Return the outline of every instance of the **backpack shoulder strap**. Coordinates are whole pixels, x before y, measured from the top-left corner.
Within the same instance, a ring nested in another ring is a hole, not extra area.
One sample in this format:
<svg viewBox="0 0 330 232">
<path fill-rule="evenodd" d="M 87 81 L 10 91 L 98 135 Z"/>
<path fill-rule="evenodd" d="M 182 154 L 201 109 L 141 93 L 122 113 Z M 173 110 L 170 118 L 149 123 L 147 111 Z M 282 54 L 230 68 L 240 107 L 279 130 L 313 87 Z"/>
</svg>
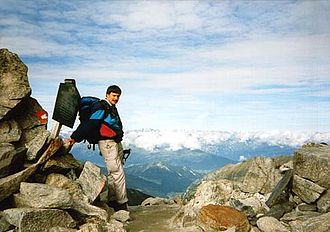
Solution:
<svg viewBox="0 0 330 232">
<path fill-rule="evenodd" d="M 107 117 L 110 112 L 110 106 L 108 102 L 105 102 L 107 101 L 103 99 L 99 101 L 101 106 L 104 110 L 105 111 L 104 115 L 102 119 L 103 120 Z"/>
</svg>

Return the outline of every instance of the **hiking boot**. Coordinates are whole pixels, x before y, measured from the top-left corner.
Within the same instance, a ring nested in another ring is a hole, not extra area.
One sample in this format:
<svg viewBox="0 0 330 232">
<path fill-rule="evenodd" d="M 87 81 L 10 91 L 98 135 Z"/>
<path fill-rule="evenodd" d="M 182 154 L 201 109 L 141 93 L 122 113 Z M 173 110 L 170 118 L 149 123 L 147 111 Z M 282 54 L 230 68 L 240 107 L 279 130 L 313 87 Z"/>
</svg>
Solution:
<svg viewBox="0 0 330 232">
<path fill-rule="evenodd" d="M 128 204 L 126 203 L 122 203 L 124 204 L 118 204 L 118 207 L 114 210 L 116 211 L 123 210 L 128 211 Z"/>
<path fill-rule="evenodd" d="M 112 208 L 116 211 L 116 207 L 117 208 L 119 204 L 118 205 L 117 201 L 109 201 L 107 204 L 108 206 Z"/>
<path fill-rule="evenodd" d="M 128 211 L 128 204 L 126 203 L 120 204 L 116 201 L 109 201 L 108 204 L 108 206 L 112 208 L 116 211 L 123 210 Z"/>
</svg>

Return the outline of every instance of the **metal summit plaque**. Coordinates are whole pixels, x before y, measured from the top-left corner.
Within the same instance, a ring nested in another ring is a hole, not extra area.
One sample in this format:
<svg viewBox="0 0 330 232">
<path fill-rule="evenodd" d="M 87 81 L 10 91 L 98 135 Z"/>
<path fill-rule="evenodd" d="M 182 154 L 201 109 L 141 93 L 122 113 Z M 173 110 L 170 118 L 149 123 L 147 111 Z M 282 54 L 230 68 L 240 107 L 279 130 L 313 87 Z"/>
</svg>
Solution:
<svg viewBox="0 0 330 232">
<path fill-rule="evenodd" d="M 76 87 L 75 80 L 73 79 L 65 79 L 64 83 L 60 83 L 60 85 L 58 91 L 54 109 L 52 119 L 55 120 L 61 124 L 62 124 L 71 128 L 73 128 L 75 120 L 77 115 L 78 107 L 80 96 L 79 92 Z"/>
</svg>

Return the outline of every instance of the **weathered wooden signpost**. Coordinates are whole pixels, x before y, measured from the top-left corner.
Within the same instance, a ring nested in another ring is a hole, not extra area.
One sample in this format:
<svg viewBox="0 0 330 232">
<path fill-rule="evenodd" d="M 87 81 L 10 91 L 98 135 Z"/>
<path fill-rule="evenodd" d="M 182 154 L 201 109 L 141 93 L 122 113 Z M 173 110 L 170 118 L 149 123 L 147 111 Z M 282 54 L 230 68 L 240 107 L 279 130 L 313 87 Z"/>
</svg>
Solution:
<svg viewBox="0 0 330 232">
<path fill-rule="evenodd" d="M 64 79 L 64 83 L 60 83 L 57 95 L 52 119 L 54 120 L 52 129 L 51 133 L 51 137 L 54 138 L 58 136 L 62 125 L 69 126 L 67 127 L 73 128 L 77 114 L 79 103 L 80 95 L 78 89 L 76 88 L 76 84 L 74 79 Z"/>
</svg>

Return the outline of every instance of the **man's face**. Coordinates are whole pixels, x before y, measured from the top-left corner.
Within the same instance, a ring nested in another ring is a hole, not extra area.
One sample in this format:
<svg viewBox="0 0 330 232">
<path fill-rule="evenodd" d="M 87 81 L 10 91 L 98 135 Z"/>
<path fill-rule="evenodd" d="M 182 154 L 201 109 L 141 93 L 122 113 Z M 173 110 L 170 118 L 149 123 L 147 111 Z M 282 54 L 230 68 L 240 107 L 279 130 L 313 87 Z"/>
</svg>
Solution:
<svg viewBox="0 0 330 232">
<path fill-rule="evenodd" d="M 109 93 L 111 94 L 106 94 L 107 101 L 108 100 L 111 104 L 112 105 L 116 105 L 118 103 L 120 96 L 120 94 L 112 92 Z"/>
</svg>

